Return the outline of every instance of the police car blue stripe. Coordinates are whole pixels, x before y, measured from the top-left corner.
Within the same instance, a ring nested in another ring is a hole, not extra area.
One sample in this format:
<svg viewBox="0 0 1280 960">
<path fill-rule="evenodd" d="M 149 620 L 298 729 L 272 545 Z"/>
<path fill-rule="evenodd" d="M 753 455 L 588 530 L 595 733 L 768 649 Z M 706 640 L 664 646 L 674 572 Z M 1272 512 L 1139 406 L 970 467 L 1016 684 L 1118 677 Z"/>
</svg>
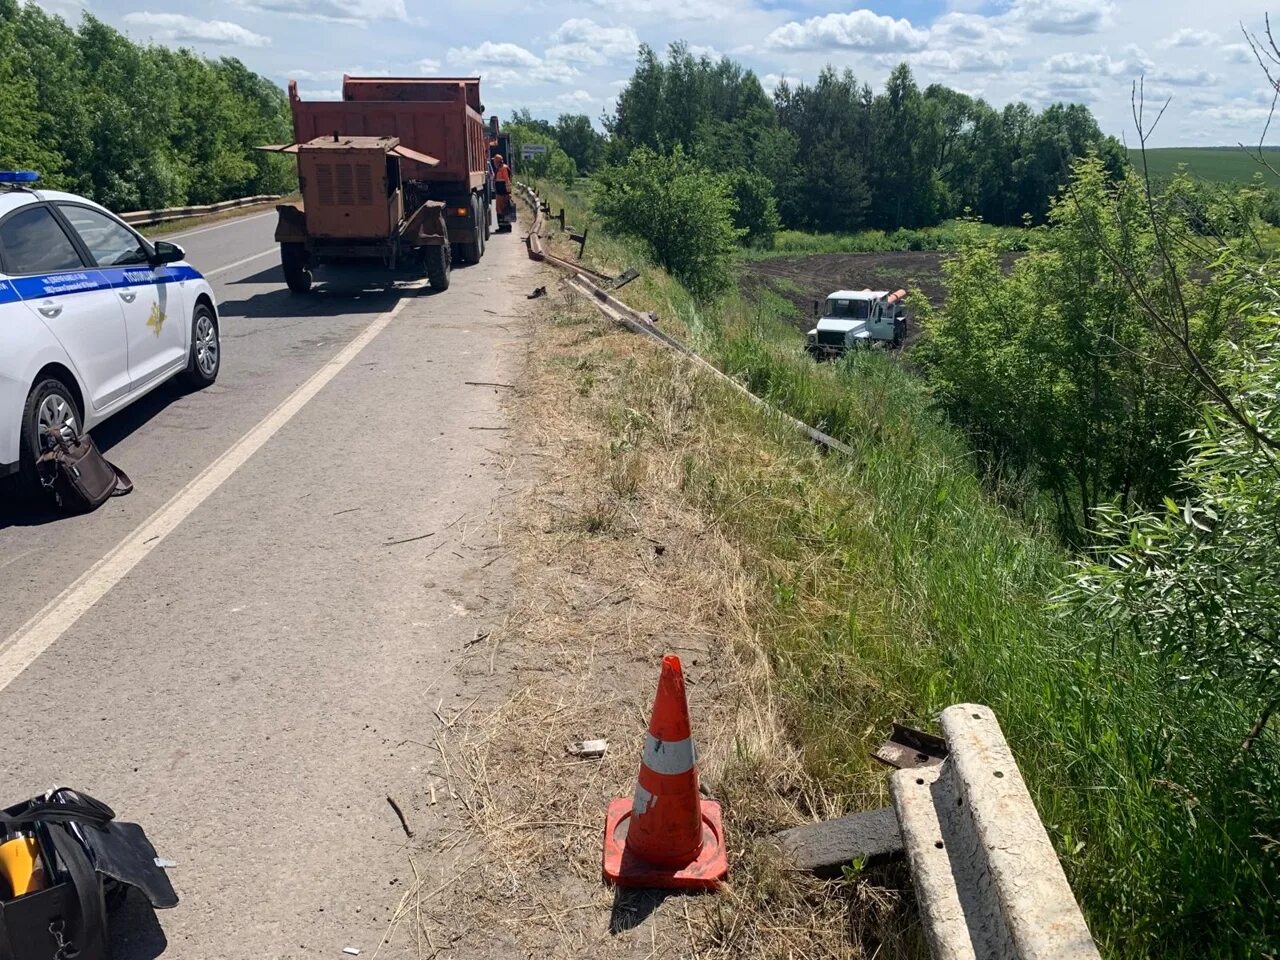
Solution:
<svg viewBox="0 0 1280 960">
<path fill-rule="evenodd" d="M 26 300 L 38 299 L 106 289 L 116 289 L 160 283 L 171 283 L 203 278 L 201 274 L 189 265 L 168 265 L 154 269 L 144 266 L 95 269 L 25 277 L 8 280 L 0 279 L 0 304 Z"/>
<path fill-rule="evenodd" d="M 110 284 L 97 270 L 86 270 L 17 278 L 9 281 L 23 300 L 60 296 L 109 288 Z"/>
</svg>

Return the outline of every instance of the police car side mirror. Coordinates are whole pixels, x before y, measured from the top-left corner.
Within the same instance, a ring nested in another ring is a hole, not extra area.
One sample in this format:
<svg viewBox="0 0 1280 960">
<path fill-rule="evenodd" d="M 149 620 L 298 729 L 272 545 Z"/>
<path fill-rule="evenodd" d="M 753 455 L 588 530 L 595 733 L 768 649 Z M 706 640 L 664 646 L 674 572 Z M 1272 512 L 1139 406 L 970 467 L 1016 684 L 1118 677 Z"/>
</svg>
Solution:
<svg viewBox="0 0 1280 960">
<path fill-rule="evenodd" d="M 185 259 L 185 252 L 182 247 L 174 243 L 161 240 L 154 243 L 154 255 L 151 262 L 155 265 L 159 265 L 176 262 Z"/>
</svg>

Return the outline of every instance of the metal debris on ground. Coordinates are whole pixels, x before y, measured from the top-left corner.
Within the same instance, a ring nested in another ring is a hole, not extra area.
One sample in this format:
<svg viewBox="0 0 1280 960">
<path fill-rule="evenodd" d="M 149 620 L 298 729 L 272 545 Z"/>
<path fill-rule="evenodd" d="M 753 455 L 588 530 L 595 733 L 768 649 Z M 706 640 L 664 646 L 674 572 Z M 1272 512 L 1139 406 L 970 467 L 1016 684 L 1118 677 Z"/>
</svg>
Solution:
<svg viewBox="0 0 1280 960">
<path fill-rule="evenodd" d="M 359 956 L 362 952 L 360 948 L 352 947 L 345 947 L 342 952 L 347 955 L 354 956 Z"/>
<path fill-rule="evenodd" d="M 895 722 L 889 737 L 883 745 L 871 755 L 874 759 L 896 769 L 910 769 L 940 765 L 949 753 L 945 740 L 941 737 Z"/>
<path fill-rule="evenodd" d="M 531 294 L 527 295 L 526 299 L 536 299 L 547 295 L 547 289 L 544 285 L 536 288 Z"/>
<path fill-rule="evenodd" d="M 637 278 L 641 275 L 638 270 L 634 268 L 629 268 L 615 279 L 613 286 L 615 290 L 623 287 Z"/>
<path fill-rule="evenodd" d="M 567 752 L 574 756 L 584 759 L 598 759 L 603 757 L 607 751 L 608 743 L 606 739 L 592 739 L 583 741 L 574 742 L 567 745 Z"/>
</svg>

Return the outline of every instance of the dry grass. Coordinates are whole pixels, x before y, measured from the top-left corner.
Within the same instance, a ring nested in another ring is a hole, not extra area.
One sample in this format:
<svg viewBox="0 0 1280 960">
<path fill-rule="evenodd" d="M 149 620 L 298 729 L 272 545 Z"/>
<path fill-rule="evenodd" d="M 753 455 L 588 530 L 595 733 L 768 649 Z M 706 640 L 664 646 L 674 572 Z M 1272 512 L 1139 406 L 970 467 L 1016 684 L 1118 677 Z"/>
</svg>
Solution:
<svg viewBox="0 0 1280 960">
<path fill-rule="evenodd" d="M 508 528 L 508 546 L 515 552 L 516 604 L 504 628 L 473 647 L 465 670 L 513 693 L 492 709 L 437 718 L 438 794 L 455 793 L 462 821 L 428 850 L 431 872 L 418 870 L 388 930 L 392 948 L 423 956 L 856 958 L 873 955 L 881 930 L 891 928 L 897 894 L 854 881 L 823 882 L 786 871 L 768 837 L 774 831 L 820 815 L 844 813 L 844 799 L 828 797 L 808 775 L 781 724 L 772 696 L 770 666 L 749 615 L 752 584 L 739 551 L 680 492 L 709 429 L 704 392 L 712 388 L 645 343 L 607 326 L 590 308 L 565 302 L 557 293 L 534 325 L 527 380 L 515 402 L 515 415 L 530 428 L 514 470 L 525 471 L 528 491 Z M 725 804 L 732 881 L 715 896 L 617 895 L 599 881 L 605 804 L 631 792 L 662 653 L 679 653 L 685 665 L 704 787 Z M 603 760 L 578 760 L 566 751 L 569 742 L 600 737 L 610 742 Z"/>
</svg>

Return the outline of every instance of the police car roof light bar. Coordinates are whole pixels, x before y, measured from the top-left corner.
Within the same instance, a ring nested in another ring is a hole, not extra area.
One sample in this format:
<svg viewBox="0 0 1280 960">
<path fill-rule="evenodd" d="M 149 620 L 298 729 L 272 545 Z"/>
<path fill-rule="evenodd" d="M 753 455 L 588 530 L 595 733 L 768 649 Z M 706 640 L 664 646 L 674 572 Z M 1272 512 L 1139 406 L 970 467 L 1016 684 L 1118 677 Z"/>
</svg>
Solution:
<svg viewBox="0 0 1280 960">
<path fill-rule="evenodd" d="M 0 170 L 0 188 L 6 188 L 10 190 L 18 190 L 29 189 L 29 185 L 36 183 L 40 178 L 40 174 L 35 171 L 26 170 L 16 171 L 8 171 Z"/>
</svg>

